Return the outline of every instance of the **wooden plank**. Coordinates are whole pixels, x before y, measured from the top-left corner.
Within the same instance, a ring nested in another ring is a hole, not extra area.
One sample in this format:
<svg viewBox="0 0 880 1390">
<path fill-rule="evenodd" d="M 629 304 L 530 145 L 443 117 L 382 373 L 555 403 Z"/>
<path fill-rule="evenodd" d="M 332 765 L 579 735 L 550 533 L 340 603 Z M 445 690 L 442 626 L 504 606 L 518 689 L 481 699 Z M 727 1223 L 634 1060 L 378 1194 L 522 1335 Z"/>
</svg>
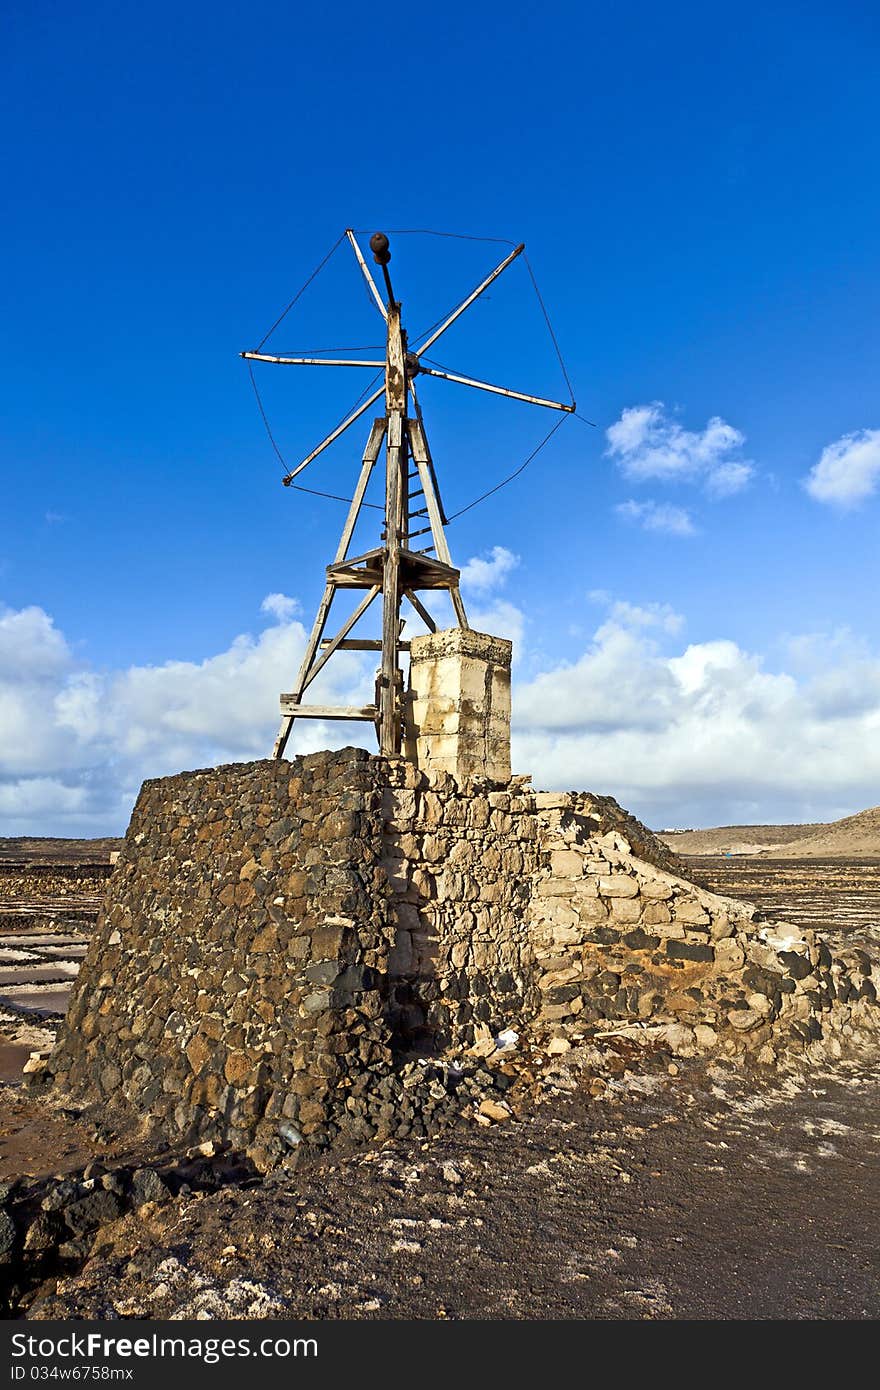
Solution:
<svg viewBox="0 0 880 1390">
<path fill-rule="evenodd" d="M 488 383 L 467 376 L 438 369 L 420 364 L 420 373 L 477 388 L 492 393 L 544 407 L 551 408 L 568 413 L 575 413 L 576 404 L 566 404 Z"/>
<path fill-rule="evenodd" d="M 280 698 L 282 712 L 286 718 L 311 718 L 342 721 L 359 720 L 375 721 L 377 714 L 376 706 L 354 707 L 334 707 L 318 705 L 301 705 L 294 694 L 282 694 Z"/>
<path fill-rule="evenodd" d="M 244 360 L 286 365 L 315 365 L 357 367 L 367 367 L 375 371 L 383 369 L 385 365 L 384 361 L 377 361 L 361 360 L 279 356 L 266 354 L 254 351 L 244 351 L 239 354 Z"/>
<path fill-rule="evenodd" d="M 437 624 L 431 615 L 421 602 L 415 593 L 410 589 L 405 589 L 405 595 L 417 613 L 432 633 L 437 631 Z"/>
<path fill-rule="evenodd" d="M 469 624 L 458 584 L 456 586 L 450 589 L 450 596 L 460 627 L 465 630 L 469 630 Z"/>
<path fill-rule="evenodd" d="M 332 577 L 337 569 L 344 570 L 350 570 L 357 565 L 364 564 L 379 559 L 384 559 L 384 547 L 376 547 L 360 555 L 347 558 L 344 562 L 334 563 L 327 567 L 328 577 Z"/>
<path fill-rule="evenodd" d="M 346 639 L 336 643 L 336 650 L 346 650 L 367 652 L 371 651 L 376 652 L 381 651 L 381 639 Z M 399 651 L 410 651 L 410 641 L 398 641 L 398 647 Z M 329 645 L 329 639 L 324 639 L 321 644 L 324 648 Z"/>
<path fill-rule="evenodd" d="M 296 697 L 300 698 L 312 662 L 323 634 L 335 591 L 335 585 L 329 580 L 326 585 L 303 657 L 297 681 Z M 272 757 L 277 760 L 282 757 L 292 728 L 293 717 L 286 714 L 282 721 L 272 752 Z"/>
<path fill-rule="evenodd" d="M 519 244 L 486 278 L 446 319 L 421 345 L 416 351 L 417 356 L 429 349 L 467 309 L 525 249 L 524 244 Z"/>
<path fill-rule="evenodd" d="M 327 642 L 326 648 L 311 667 L 300 691 L 301 696 L 316 677 L 335 651 L 340 643 L 347 635 L 363 615 L 380 591 L 380 586 L 376 583 L 359 603 L 343 625 L 336 637 Z"/>
<path fill-rule="evenodd" d="M 339 589 L 350 589 L 361 590 L 370 588 L 377 583 L 381 586 L 383 581 L 382 577 L 383 571 L 378 568 L 368 570 L 349 571 L 342 569 L 334 572 L 334 582 Z"/>
<path fill-rule="evenodd" d="M 407 550 L 401 550 L 401 561 L 421 574 L 437 579 L 442 579 L 452 582 L 458 582 L 461 573 L 455 566 L 420 551 Z M 411 583 L 407 587 L 414 587 Z M 417 587 L 422 587 L 420 582 Z"/>
<path fill-rule="evenodd" d="M 384 394 L 385 388 L 384 384 L 372 394 L 320 443 L 297 467 L 287 474 L 282 481 L 287 485 L 332 443 L 373 404 Z"/>
<path fill-rule="evenodd" d="M 387 425 L 386 438 L 386 479 L 385 546 L 382 583 L 383 603 L 382 628 L 382 655 L 379 679 L 379 735 L 380 753 L 394 755 L 400 752 L 402 732 L 399 698 L 399 657 L 398 653 L 400 596 L 399 583 L 401 540 L 405 527 L 408 456 L 406 427 L 407 385 L 404 336 L 402 331 L 399 304 L 391 303 L 388 313 L 386 388 Z"/>
<path fill-rule="evenodd" d="M 376 463 L 387 423 L 383 417 L 374 421 L 364 452 L 361 470 L 352 501 L 334 559 L 335 564 L 345 561 L 350 543 L 373 468 Z"/>
<path fill-rule="evenodd" d="M 439 561 L 451 567 L 451 558 L 445 535 L 438 498 L 434 486 L 430 454 L 421 419 L 417 418 L 407 421 L 413 457 L 418 469 L 430 524 L 430 529 Z"/>
<path fill-rule="evenodd" d="M 346 229 L 346 235 L 352 247 L 367 285 L 384 319 L 388 317 L 387 309 L 364 258 L 359 245 L 352 229 Z"/>
</svg>

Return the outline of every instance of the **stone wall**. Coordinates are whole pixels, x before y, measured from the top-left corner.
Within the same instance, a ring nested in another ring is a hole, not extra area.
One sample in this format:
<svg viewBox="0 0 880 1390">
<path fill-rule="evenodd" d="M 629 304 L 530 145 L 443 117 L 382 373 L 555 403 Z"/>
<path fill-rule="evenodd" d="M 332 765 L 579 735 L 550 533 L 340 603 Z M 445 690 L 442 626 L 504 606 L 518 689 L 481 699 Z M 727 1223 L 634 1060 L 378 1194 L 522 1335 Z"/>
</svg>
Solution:
<svg viewBox="0 0 880 1390">
<path fill-rule="evenodd" d="M 391 1057 L 380 992 L 393 935 L 377 853 L 381 832 L 379 766 L 363 751 L 350 749 L 298 759 L 294 764 L 269 760 L 146 782 L 139 796 L 121 855 L 48 1070 L 65 1093 L 155 1119 L 158 1127 L 189 1140 L 221 1137 L 241 1147 L 277 1146 L 279 1128 L 287 1121 L 306 1136 L 325 1127 L 345 1094 L 345 1084 L 370 1066 L 387 1066 Z"/>
<path fill-rule="evenodd" d="M 398 938 L 388 966 L 402 1029 L 446 1047 L 468 1046 L 483 1026 L 494 1032 L 511 1025 L 564 1050 L 573 1042 L 612 1032 L 646 1043 L 661 1043 L 679 1055 L 750 1052 L 770 1063 L 777 1048 L 799 1050 L 820 1041 L 839 1054 L 842 1038 L 866 1044 L 880 1023 L 871 961 L 862 950 L 832 952 L 814 935 L 781 922 L 758 921 L 750 905 L 715 895 L 681 876 L 674 856 L 610 797 L 533 792 L 521 777 L 502 788 L 471 782 L 460 789 L 442 774 L 426 778 L 406 766 L 390 770 L 395 785 L 386 792 L 383 864 L 389 875 Z"/>
<path fill-rule="evenodd" d="M 389 965 L 393 1015 L 399 1031 L 416 1042 L 425 1041 L 441 1048 L 473 1041 L 476 1026 L 496 1027 L 525 1015 L 534 990 L 529 971 L 529 901 L 539 862 L 538 826 L 534 814 L 534 797 L 524 779 L 514 778 L 503 786 L 482 780 L 458 784 L 446 773 L 423 774 L 404 762 L 388 768 L 382 862 L 386 871 L 397 934 Z"/>
<path fill-rule="evenodd" d="M 540 796 L 541 868 L 531 897 L 529 938 L 541 1004 L 534 1022 L 536 1031 L 551 1034 L 560 1052 L 568 1041 L 614 1032 L 644 1043 L 660 1042 L 678 1055 L 751 1053 L 761 1062 L 773 1064 L 779 1051 L 826 1051 L 838 1057 L 847 1045 L 876 1046 L 880 1017 L 876 1002 L 880 971 L 863 950 L 831 950 L 814 932 L 759 917 L 751 905 L 717 895 L 637 855 L 619 827 L 604 831 L 583 813 L 582 797 Z"/>
<path fill-rule="evenodd" d="M 268 1166 L 303 1139 L 317 1144 L 422 1131 L 433 1113 L 458 1114 L 462 1096 L 402 1053 L 415 1047 L 443 1060 L 509 1026 L 555 1054 L 613 1032 L 683 1055 L 748 1053 L 769 1064 L 782 1052 L 816 1055 L 877 1043 L 879 973 L 863 951 L 832 951 L 813 933 L 759 919 L 749 905 L 713 895 L 682 876 L 674 856 L 609 797 L 533 792 L 525 778 L 457 783 L 450 775 L 348 749 L 284 762 L 255 762 L 144 783 L 57 1048 L 38 1074 L 68 1095 L 188 1141 L 222 1138 Z"/>
</svg>

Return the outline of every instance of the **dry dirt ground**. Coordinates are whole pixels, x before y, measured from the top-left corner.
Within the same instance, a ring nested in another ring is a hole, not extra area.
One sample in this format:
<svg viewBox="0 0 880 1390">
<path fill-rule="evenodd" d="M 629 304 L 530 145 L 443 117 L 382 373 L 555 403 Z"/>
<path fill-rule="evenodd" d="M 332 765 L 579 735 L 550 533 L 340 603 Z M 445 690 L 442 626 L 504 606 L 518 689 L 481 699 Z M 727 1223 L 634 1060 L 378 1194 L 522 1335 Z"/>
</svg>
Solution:
<svg viewBox="0 0 880 1390">
<path fill-rule="evenodd" d="M 185 1191 L 102 1228 L 89 1254 L 29 1290 L 13 1317 L 141 1317 L 740 1319 L 859 1319 L 880 1317 L 880 1078 L 873 1067 L 852 1064 L 803 1074 L 749 1076 L 737 1068 L 677 1063 L 662 1055 L 644 1059 L 621 1044 L 596 1068 L 604 1077 L 588 1088 L 565 1060 L 548 1062 L 541 1106 L 519 1105 L 520 1118 L 484 1128 L 470 1120 L 428 1143 L 409 1142 L 303 1160 L 294 1172 L 201 1193 Z M 762 908 L 870 945 L 880 946 L 880 863 L 774 864 L 713 859 L 690 864 L 716 889 L 756 900 Z M 11 1085 L 0 1090 L 0 1177 L 79 1170 L 102 1150 L 111 1166 L 121 1158 L 145 1161 L 123 1138 L 111 1151 L 82 1119 L 40 1104 Z"/>
</svg>

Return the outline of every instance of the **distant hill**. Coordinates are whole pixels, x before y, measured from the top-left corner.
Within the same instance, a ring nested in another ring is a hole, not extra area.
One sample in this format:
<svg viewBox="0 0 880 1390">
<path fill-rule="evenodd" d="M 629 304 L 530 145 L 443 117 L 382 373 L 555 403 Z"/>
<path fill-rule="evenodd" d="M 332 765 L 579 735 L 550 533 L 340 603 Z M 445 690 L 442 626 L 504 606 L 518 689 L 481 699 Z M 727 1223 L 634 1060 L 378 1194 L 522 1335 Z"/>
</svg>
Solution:
<svg viewBox="0 0 880 1390">
<path fill-rule="evenodd" d="M 725 855 L 758 857 L 772 859 L 841 858 L 880 858 L 880 805 L 831 823 L 814 823 L 795 825 L 745 825 L 696 830 L 676 830 L 655 832 L 657 838 L 679 855 L 688 856 Z"/>
<path fill-rule="evenodd" d="M 120 838 L 78 839 L 26 837 L 0 837 L 0 866 L 12 864 L 29 866 L 38 865 L 106 864 L 110 862 L 110 854 L 121 849 L 123 842 Z"/>
<path fill-rule="evenodd" d="M 880 806 L 874 806 L 854 815 L 829 824 L 810 828 L 815 832 L 803 838 L 797 837 L 761 852 L 761 857 L 784 858 L 880 858 Z"/>
<path fill-rule="evenodd" d="M 679 855 L 755 855 L 765 850 L 774 854 L 776 846 L 786 845 L 829 828 L 821 823 L 798 825 L 745 825 L 696 830 L 681 830 L 654 832 L 657 838 Z"/>
</svg>

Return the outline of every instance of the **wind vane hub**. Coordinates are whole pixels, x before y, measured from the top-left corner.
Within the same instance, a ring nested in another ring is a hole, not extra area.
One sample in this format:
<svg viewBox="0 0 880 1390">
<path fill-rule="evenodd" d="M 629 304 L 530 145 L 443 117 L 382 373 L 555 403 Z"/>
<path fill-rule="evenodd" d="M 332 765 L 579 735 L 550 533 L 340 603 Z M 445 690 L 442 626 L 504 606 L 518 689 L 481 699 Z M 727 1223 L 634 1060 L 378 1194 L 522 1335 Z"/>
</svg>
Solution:
<svg viewBox="0 0 880 1390">
<path fill-rule="evenodd" d="M 389 240 L 386 234 L 379 232 L 375 232 L 370 238 L 370 246 L 373 253 L 376 264 L 383 266 L 389 264 L 391 257 Z"/>
<path fill-rule="evenodd" d="M 345 233 L 387 332 L 383 360 L 275 356 L 255 350 L 240 353 L 246 360 L 288 365 L 360 367 L 383 371 L 383 384 L 361 403 L 282 480 L 287 485 L 384 395 L 385 413 L 374 420 L 363 455 L 360 473 L 334 560 L 327 568 L 324 594 L 308 641 L 294 691 L 281 697 L 282 722 L 272 755 L 282 757 L 295 718 L 365 720 L 375 723 L 382 754 L 397 755 L 402 747 L 405 703 L 400 657 L 410 646 L 402 637 L 401 605 L 404 597 L 432 633 L 438 626 L 418 595 L 420 591 L 448 591 L 459 629 L 470 627 L 459 589 L 460 571 L 452 565 L 444 528 L 447 523 L 415 386 L 417 375 L 432 376 L 566 413 L 573 413 L 576 407 L 423 364 L 422 356 L 526 249 L 518 244 L 491 272 L 413 351 L 409 350 L 388 270 L 391 254 L 388 235 L 375 231 L 369 242 L 376 264 L 382 268 L 388 303 L 383 300 L 352 229 Z M 381 652 L 374 704 L 360 707 L 332 707 L 302 703 L 306 691 L 337 649 Z M 385 446 L 385 506 L 381 545 L 351 559 L 348 552 L 383 441 Z M 362 597 L 333 639 L 324 636 L 333 600 L 340 590 L 362 591 Z M 350 639 L 349 634 L 378 596 L 382 599 L 382 639 Z M 415 549 L 421 536 L 430 536 L 431 544 Z"/>
</svg>

